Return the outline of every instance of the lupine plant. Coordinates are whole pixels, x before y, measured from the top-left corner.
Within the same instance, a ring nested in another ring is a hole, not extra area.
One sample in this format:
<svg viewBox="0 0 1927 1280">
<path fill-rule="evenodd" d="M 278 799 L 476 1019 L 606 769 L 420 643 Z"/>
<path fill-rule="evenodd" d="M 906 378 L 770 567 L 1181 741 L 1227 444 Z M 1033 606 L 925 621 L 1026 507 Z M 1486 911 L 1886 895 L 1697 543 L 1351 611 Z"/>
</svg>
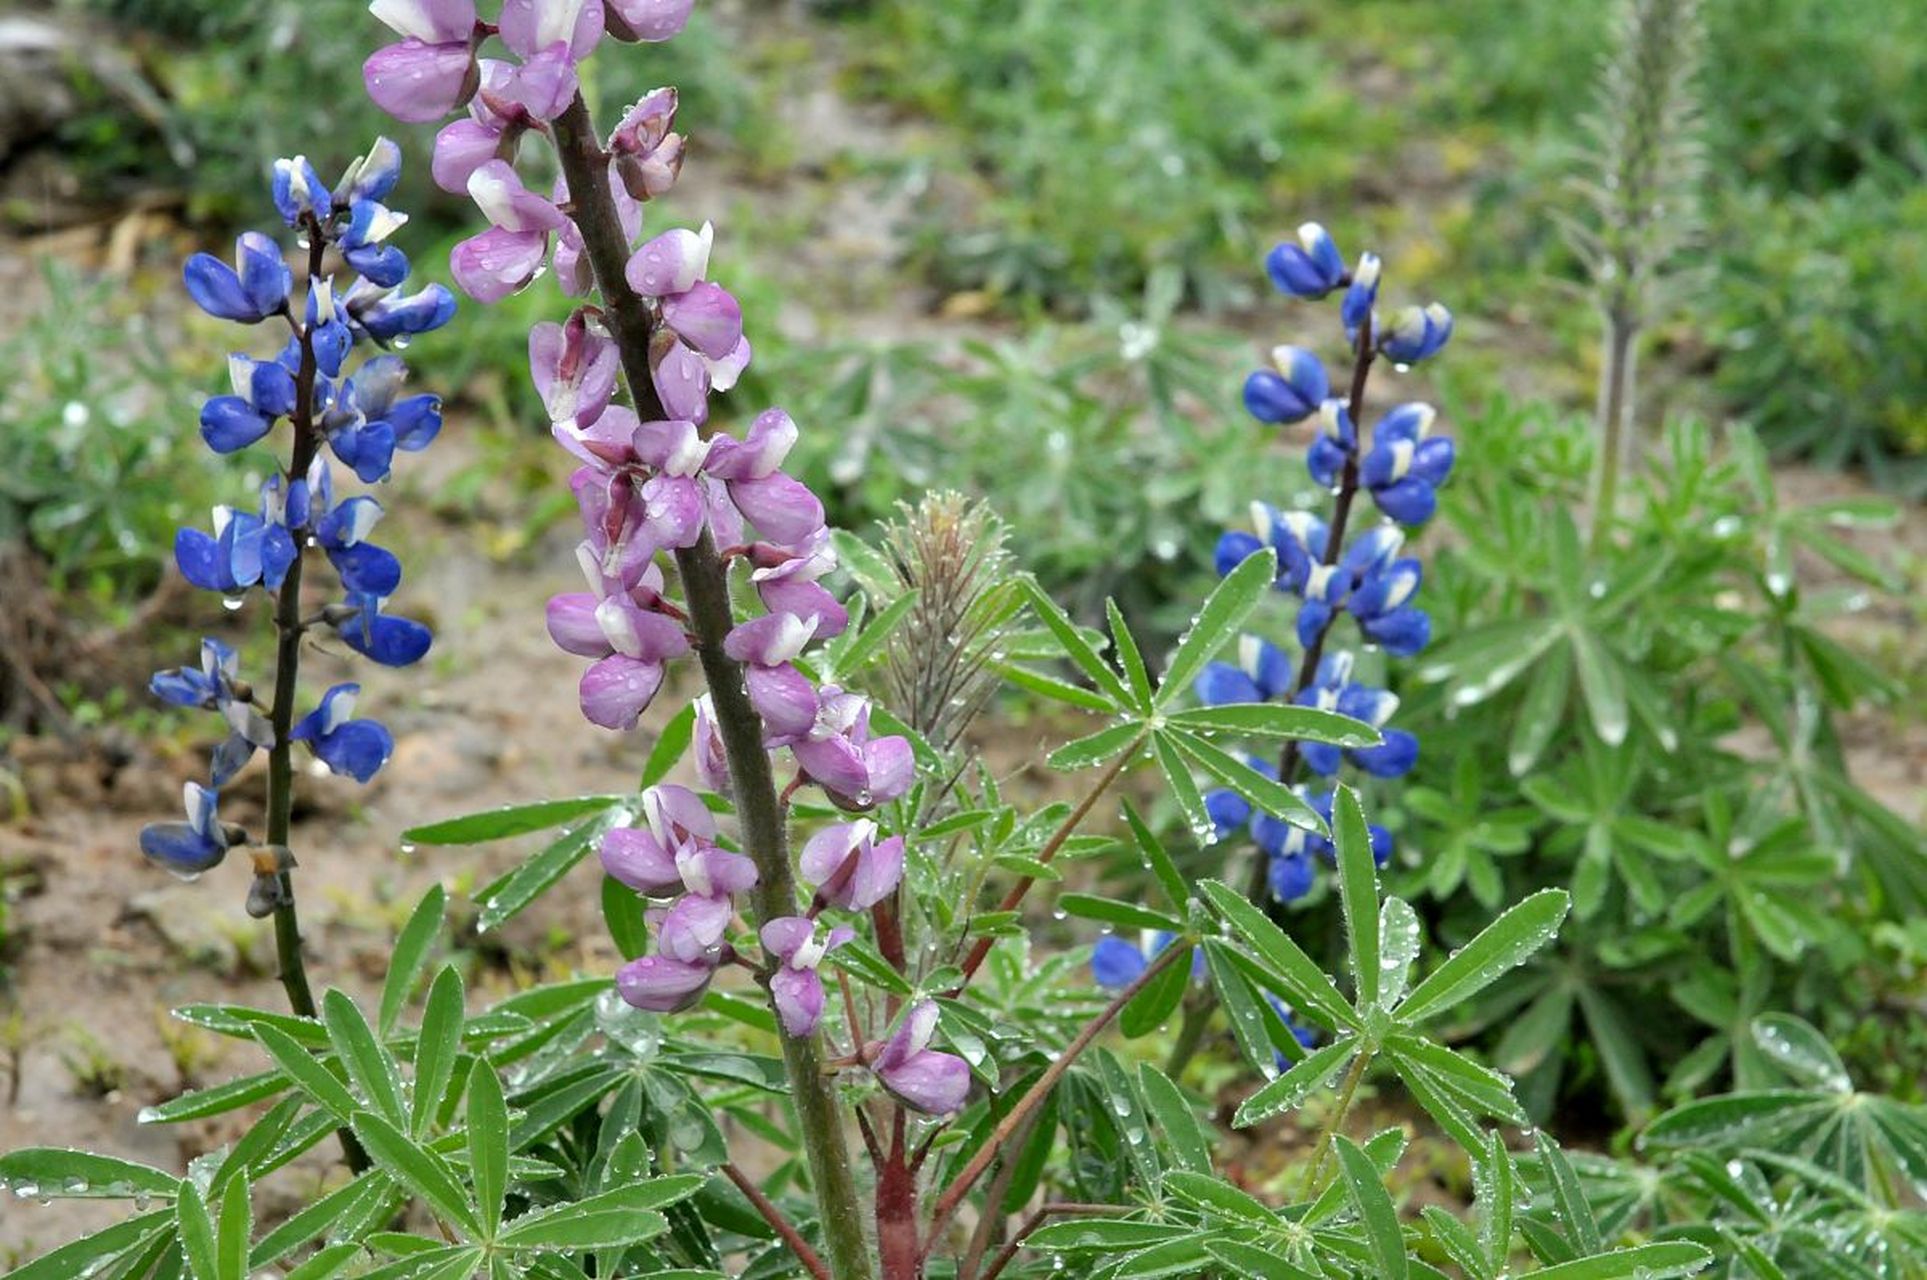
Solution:
<svg viewBox="0 0 1927 1280">
<path fill-rule="evenodd" d="M 173 551 L 180 574 L 197 589 L 218 593 L 228 611 L 244 609 L 257 592 L 268 599 L 274 639 L 273 683 L 263 694 L 242 676 L 239 651 L 215 636 L 203 639 L 197 663 L 156 673 L 151 691 L 167 704 L 216 712 L 225 734 L 212 751 L 207 781 L 185 784 L 186 820 L 149 824 L 139 844 L 149 860 L 187 879 L 199 878 L 238 847 L 247 849 L 253 873 L 245 905 L 249 915 L 274 918 L 281 979 L 296 1016 L 317 1014 L 301 953 L 289 841 L 295 743 L 300 742 L 332 773 L 367 783 L 393 751 L 392 735 L 376 720 L 353 717 L 359 685 L 337 683 L 305 706 L 297 683 L 303 643 L 323 632 L 380 665 L 399 667 L 419 661 L 432 640 L 423 624 L 384 612 L 402 577 L 399 559 L 369 539 L 384 508 L 369 494 L 337 495 L 333 459 L 367 486 L 387 480 L 396 452 L 422 451 L 441 429 L 440 399 L 432 394 L 402 394 L 408 370 L 393 349 L 451 319 L 455 299 L 440 285 L 402 293 L 411 264 L 390 238 L 408 219 L 381 203 L 400 177 L 401 153 L 396 143 L 382 137 L 329 188 L 303 155 L 274 164 L 272 202 L 306 254 L 301 295 L 278 242 L 254 230 L 240 236 L 232 265 L 203 252 L 182 269 L 186 291 L 201 310 L 221 320 L 287 335 L 263 359 L 237 352 L 227 358 L 232 392 L 205 400 L 199 432 L 208 449 L 224 455 L 287 441 L 259 490 L 257 509 L 223 505 L 214 509 L 211 530 L 179 529 Z M 219 818 L 218 798 L 259 750 L 267 755 L 265 828 L 258 836 Z M 308 563 L 324 558 L 339 584 L 339 598 L 316 605 L 303 595 Z M 353 273 L 353 283 L 337 287 L 335 270 Z M 350 364 L 357 347 L 381 349 Z"/>
<path fill-rule="evenodd" d="M 411 829 L 416 845 L 461 846 L 563 828 L 476 896 L 482 930 L 505 923 L 595 855 L 617 969 L 528 987 L 471 1013 L 462 969 L 437 957 L 449 895 L 432 888 L 401 929 L 379 997 L 367 1008 L 337 988 L 287 1014 L 231 1005 L 189 1005 L 177 1017 L 258 1049 L 264 1069 L 148 1109 L 146 1123 L 186 1122 L 269 1103 L 238 1140 L 176 1174 L 116 1158 L 39 1147 L 0 1158 L 17 1195 L 130 1199 L 134 1216 L 25 1265 L 17 1277 L 404 1278 L 867 1277 L 1443 1276 L 1661 1280 L 1748 1253 L 1724 1234 L 1646 1239 L 1629 1214 L 1603 1226 L 1571 1164 L 1544 1133 L 1517 1159 L 1498 1128 L 1527 1123 L 1508 1078 L 1437 1037 L 1472 1001 L 1548 945 L 1568 913 L 1564 889 L 1541 888 L 1430 961 L 1418 912 L 1380 883 L 1390 849 L 1341 771 L 1396 777 L 1418 753 L 1354 654 L 1329 643 L 1344 614 L 1364 645 L 1410 655 L 1430 636 L 1398 525 L 1423 523 L 1453 458 L 1422 407 L 1400 406 L 1358 432 L 1370 367 L 1436 355 L 1452 324 L 1438 306 L 1378 316 L 1372 255 L 1348 272 L 1316 227 L 1268 264 L 1287 293 L 1342 296 L 1354 357 L 1349 396 L 1334 398 L 1315 359 L 1287 348 L 1245 391 L 1263 421 L 1322 420 L 1311 466 L 1337 489 L 1330 522 L 1282 513 L 1221 549 L 1224 573 L 1169 656 L 1147 655 L 1112 602 L 1102 632 L 1080 625 L 1013 563 L 989 514 L 951 496 L 908 508 L 880 550 L 825 527 L 821 502 L 781 468 L 802 427 L 773 407 L 737 420 L 726 394 L 751 357 L 739 304 L 710 274 L 713 229 L 644 226 L 683 165 L 674 89 L 652 91 L 599 130 L 580 64 L 599 48 L 674 37 L 688 0 L 508 0 L 492 23 L 467 0 L 376 0 L 370 10 L 400 36 L 365 64 L 370 95 L 403 121 L 440 120 L 434 178 L 473 197 L 488 225 L 453 250 L 454 279 L 485 304 L 550 275 L 577 304 L 529 334 L 530 374 L 570 460 L 585 588 L 550 600 L 545 624 L 556 645 L 586 661 L 576 692 L 587 727 L 648 743 L 636 790 L 489 809 Z M 381 146 L 330 193 L 299 159 L 277 169 L 276 200 L 310 246 L 309 304 L 298 322 L 278 254 L 246 237 L 236 267 L 197 258 L 187 279 L 208 310 L 247 323 L 288 316 L 296 362 L 236 362 L 237 391 L 203 417 L 210 444 L 246 448 L 290 415 L 297 449 L 257 516 L 222 515 L 213 534 L 182 535 L 182 571 L 226 594 L 278 589 L 280 680 L 263 714 L 224 644 L 156 684 L 165 697 L 222 711 L 219 782 L 270 740 L 271 821 L 255 897 L 293 924 L 285 800 L 291 742 L 355 777 L 381 767 L 389 740 L 330 691 L 297 724 L 292 661 L 313 624 L 382 662 L 421 655 L 427 633 L 380 610 L 399 568 L 364 543 L 370 508 L 334 501 L 322 447 L 367 483 L 426 434 L 428 407 L 397 398 L 395 366 L 340 368 L 357 336 L 390 340 L 447 319 L 448 298 L 388 299 L 406 266 L 384 242 L 397 220 L 375 204 L 394 152 Z M 1256 1182 L 1215 1159 L 1211 1102 L 1182 1083 L 1210 1002 L 1212 993 L 1257 1084 L 1228 1120 L 1268 1141 L 1289 1114 L 1310 1140 L 1307 1156 Z M 1391 1182 L 1408 1139 L 1402 1125 L 1363 1135 L 1354 1104 L 1374 1063 L 1382 1065 L 1464 1160 L 1473 1205 L 1401 1222 Z M 970 723 L 1002 685 L 1031 698 L 1049 727 L 1080 711 L 1096 724 L 1049 755 L 1076 797 L 1029 807 L 970 748 Z M 1152 935 L 1148 949 L 1103 937 L 1092 993 L 1083 950 L 1033 950 L 1026 905 L 1120 852 L 1149 875 L 1145 893 L 1056 892 L 1059 916 Z M 1915 1174 L 1910 1112 L 1778 1096 L 1730 1105 L 1810 1121 L 1846 1116 L 1883 1145 L 1872 1168 Z M 1342 974 L 1333 978 L 1280 922 L 1325 858 L 1343 929 Z M 346 1180 L 305 1180 L 298 1210 L 257 1226 L 253 1189 L 339 1131 L 348 1135 Z M 149 830 L 149 854 L 191 872 L 238 841 L 199 791 L 190 823 Z M 1180 818 L 1169 840 L 1131 803 L 1103 804 L 1128 772 L 1149 763 Z M 1299 659 L 1240 633 L 1280 588 L 1296 598 Z M 1246 887 L 1182 869 L 1225 862 L 1222 827 L 1250 825 L 1260 852 Z M 299 566 L 312 549 L 336 566 L 349 599 L 304 615 Z M 1126 1062 L 1123 1045 L 1156 1037 L 1184 1010 L 1171 1071 Z M 329 244 L 370 283 L 334 296 L 322 274 Z M 1789 1025 L 1771 1024 L 1788 1058 L 1839 1083 Z M 1345 537 L 1361 489 L 1389 522 Z M 1219 746 L 1224 737 L 1276 746 L 1277 768 Z M 559 170 L 545 197 L 528 185 L 541 149 Z"/>
</svg>

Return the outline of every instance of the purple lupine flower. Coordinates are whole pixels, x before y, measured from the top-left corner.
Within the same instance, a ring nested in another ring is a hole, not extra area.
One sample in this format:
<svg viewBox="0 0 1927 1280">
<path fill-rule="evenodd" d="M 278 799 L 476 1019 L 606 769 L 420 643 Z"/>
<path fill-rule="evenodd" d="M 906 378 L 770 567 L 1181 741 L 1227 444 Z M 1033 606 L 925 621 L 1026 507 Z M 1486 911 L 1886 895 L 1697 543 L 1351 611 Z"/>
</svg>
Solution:
<svg viewBox="0 0 1927 1280">
<path fill-rule="evenodd" d="M 477 20 L 473 0 L 372 0 L 370 12 L 404 39 L 375 51 L 364 61 L 363 74 L 367 94 L 384 110 L 404 122 L 419 123 L 434 120 L 461 105 L 474 93 L 478 82 L 474 43 Z"/>
<path fill-rule="evenodd" d="M 570 423 L 581 429 L 594 423 L 608 407 L 614 392 L 619 365 L 619 350 L 611 337 L 598 325 L 590 323 L 584 312 L 577 311 L 565 325 L 541 321 L 530 330 L 529 357 L 532 378 L 553 423 Z"/>
<path fill-rule="evenodd" d="M 562 45 L 571 61 L 579 61 L 590 54 L 604 33 L 604 8 L 602 0 L 504 0 L 497 24 L 500 38 L 511 51 L 526 59 L 558 45 Z"/>
<path fill-rule="evenodd" d="M 799 867 L 804 878 L 818 886 L 817 897 L 823 904 L 848 911 L 864 911 L 892 896 L 901 881 L 905 862 L 905 845 L 901 836 L 876 841 L 877 824 L 866 819 L 826 827 L 806 842 L 800 854 Z"/>
<path fill-rule="evenodd" d="M 291 740 L 306 741 L 316 757 L 334 773 L 367 784 L 393 754 L 394 740 L 386 727 L 373 719 L 352 719 L 360 686 L 354 682 L 332 686 L 324 695 L 318 707 L 295 724 L 290 733 Z"/>
<path fill-rule="evenodd" d="M 802 740 L 790 744 L 791 752 L 807 777 L 821 786 L 833 803 L 848 810 L 864 810 L 905 793 L 914 777 L 914 758 L 908 741 L 898 735 L 872 739 L 869 729 L 870 706 L 868 699 L 832 685 L 824 685 L 814 726 Z"/>
<path fill-rule="evenodd" d="M 838 926 L 818 940 L 816 920 L 803 916 L 777 917 L 764 924 L 758 935 L 776 968 L 770 977 L 770 990 L 785 1031 L 793 1037 L 811 1036 L 821 1018 L 826 1001 L 824 988 L 818 968 L 824 955 L 856 937 L 852 928 Z"/>
<path fill-rule="evenodd" d="M 681 961 L 659 954 L 644 955 L 624 965 L 616 973 L 615 982 L 620 997 L 634 1008 L 661 1013 L 681 1012 L 700 1002 L 714 977 L 715 967 L 706 963 Z"/>
<path fill-rule="evenodd" d="M 870 1064 L 874 1074 L 886 1091 L 909 1108 L 929 1115 L 949 1115 L 961 1109 L 970 1088 L 970 1066 L 960 1057 L 929 1048 L 940 1013 L 934 1001 L 924 1000 L 910 1006 L 898 1028 Z"/>
<path fill-rule="evenodd" d="M 696 793 L 678 785 L 663 784 L 647 789 L 641 797 L 646 826 L 642 828 L 615 828 L 605 834 L 600 845 L 600 861 L 609 875 L 647 897 L 667 897 L 685 884 L 677 860 L 678 853 L 692 844 L 713 843 L 717 833 L 714 817 Z"/>
<path fill-rule="evenodd" d="M 603 0 L 607 33 L 618 40 L 633 42 L 661 42 L 672 38 L 683 30 L 693 9 L 693 0 Z"/>
<path fill-rule="evenodd" d="M 680 175 L 686 139 L 671 130 L 679 103 L 677 90 L 670 86 L 652 90 L 630 107 L 610 136 L 609 146 L 614 159 L 613 168 L 624 189 L 636 201 L 648 201 L 668 192 Z"/>
<path fill-rule="evenodd" d="M 688 651 L 688 639 L 679 623 L 639 603 L 634 593 L 599 573 L 591 578 L 591 591 L 557 595 L 548 604 L 548 626 L 551 637 L 565 651 L 595 660 L 580 680 L 579 699 L 584 716 L 593 723 L 611 729 L 632 729 L 662 683 L 664 662 Z"/>
</svg>

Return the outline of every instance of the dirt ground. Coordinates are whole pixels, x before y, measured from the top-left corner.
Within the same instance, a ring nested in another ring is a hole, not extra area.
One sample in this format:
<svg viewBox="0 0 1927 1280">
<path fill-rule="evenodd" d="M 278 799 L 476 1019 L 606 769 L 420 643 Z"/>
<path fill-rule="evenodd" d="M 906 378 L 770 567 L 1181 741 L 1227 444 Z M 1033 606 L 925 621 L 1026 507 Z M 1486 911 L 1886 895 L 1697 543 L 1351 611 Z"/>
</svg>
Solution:
<svg viewBox="0 0 1927 1280">
<path fill-rule="evenodd" d="M 28 816 L 0 828 L 0 862 L 15 887 L 13 985 L 0 1002 L 0 1151 L 29 1144 L 86 1147 L 174 1168 L 236 1136 L 231 1122 L 157 1128 L 136 1122 L 144 1105 L 257 1068 L 253 1052 L 172 1021 L 169 1008 L 198 1000 L 281 1006 L 269 929 L 242 912 L 248 872 L 234 863 L 185 885 L 146 865 L 135 851 L 139 826 L 177 810 L 180 780 L 202 769 L 198 753 L 162 759 L 143 747 L 118 764 L 52 739 L 24 744 L 14 756 L 27 790 Z M 363 710 L 388 722 L 398 740 L 394 759 L 370 788 L 327 777 L 304 779 L 293 843 L 313 976 L 364 995 L 379 988 L 396 926 L 429 883 L 442 881 L 458 901 L 528 852 L 532 840 L 464 849 L 406 849 L 399 836 L 407 825 L 499 804 L 630 787 L 652 735 L 614 736 L 585 725 L 574 704 L 580 661 L 554 649 L 542 629 L 542 604 L 551 593 L 578 588 L 565 530 L 506 563 L 486 551 L 475 529 L 418 514 L 404 524 L 406 611 L 436 622 L 436 650 L 417 670 L 392 674 L 324 652 L 309 661 L 303 682 L 318 689 L 333 677 L 363 680 Z M 929 300 L 881 286 L 893 252 L 893 200 L 851 184 L 803 189 L 825 230 L 795 269 L 839 285 L 808 308 L 772 318 L 804 339 L 834 322 L 838 336 L 983 333 L 968 321 L 934 319 Z M 618 959 L 600 928 L 597 873 L 584 865 L 497 938 L 458 932 L 459 946 L 484 953 L 481 968 L 502 989 L 531 974 L 608 971 Z M 1888 714 L 1850 725 L 1855 777 L 1891 806 L 1918 819 L 1927 813 L 1927 733 Z M 827 90 L 802 102 L 800 171 L 847 151 L 875 153 L 904 145 L 900 126 L 854 109 Z M 63 1201 L 46 1208 L 0 1194 L 0 1266 L 121 1216 L 119 1204 Z M 436 448 L 398 471 L 401 513 L 479 456 L 456 414 Z M 799 191 L 750 186 L 697 162 L 690 167 L 682 207 L 748 211 L 795 199 Z M 32 257 L 47 245 L 0 244 L 0 336 L 33 300 Z M 1790 467 L 1782 473 L 1791 499 L 1808 500 L 1860 491 L 1858 480 Z M 1046 734 L 1036 725 L 1004 731 L 1011 759 L 1033 755 Z M 1927 554 L 1927 512 L 1908 511 L 1902 544 Z M 233 786 L 231 820 L 252 821 L 245 807 L 246 782 Z M 1910 619 L 1867 619 L 1882 634 L 1905 632 Z"/>
</svg>

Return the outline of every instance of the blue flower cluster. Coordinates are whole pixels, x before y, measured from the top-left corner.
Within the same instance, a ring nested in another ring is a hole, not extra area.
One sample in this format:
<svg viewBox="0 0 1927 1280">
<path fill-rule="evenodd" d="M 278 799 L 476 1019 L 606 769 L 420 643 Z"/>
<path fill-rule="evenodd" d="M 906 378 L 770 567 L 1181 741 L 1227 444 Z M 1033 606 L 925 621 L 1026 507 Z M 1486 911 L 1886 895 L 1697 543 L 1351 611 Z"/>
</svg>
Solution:
<svg viewBox="0 0 1927 1280">
<path fill-rule="evenodd" d="M 215 508 L 211 531 L 184 527 L 175 538 L 175 561 L 186 580 L 238 608 L 256 586 L 271 594 L 299 589 L 297 567 L 306 549 L 320 550 L 338 576 L 342 597 L 307 620 L 331 627 L 349 647 L 383 665 L 407 666 L 426 654 L 432 638 L 423 624 L 382 611 L 402 579 L 399 560 L 368 539 L 383 509 L 366 494 L 337 500 L 325 447 L 364 484 L 386 480 L 396 452 L 420 451 L 442 426 L 439 397 L 402 394 L 408 371 L 400 358 L 383 350 L 347 368 L 357 346 L 398 347 L 452 318 L 454 297 L 439 284 L 404 294 L 410 262 L 387 238 L 408 219 L 382 203 L 399 179 L 401 151 L 383 137 L 330 189 L 303 156 L 275 163 L 272 202 L 307 251 L 311 268 L 298 306 L 294 274 L 273 238 L 251 230 L 239 238 L 233 263 L 197 253 L 183 267 L 184 286 L 193 301 L 211 316 L 251 327 L 279 317 L 289 334 L 269 358 L 229 355 L 231 394 L 210 397 L 199 415 L 202 439 L 216 453 L 229 454 L 259 444 L 286 418 L 293 436 L 291 461 L 277 464 L 260 488 L 257 509 Z M 166 703 L 218 712 L 228 731 L 214 751 L 207 785 L 186 784 L 186 821 L 150 824 L 141 832 L 140 847 L 150 860 L 190 878 L 219 863 L 248 833 L 218 820 L 218 793 L 259 750 L 273 750 L 277 733 L 255 691 L 239 677 L 236 650 L 211 637 L 203 641 L 199 665 L 157 672 L 149 687 Z M 351 717 L 358 684 L 331 687 L 314 710 L 287 727 L 289 741 L 303 741 L 332 772 L 367 782 L 394 750 L 391 734 L 376 721 Z M 357 278 L 344 290 L 318 270 L 331 251 Z"/>
<path fill-rule="evenodd" d="M 1355 358 L 1347 399 L 1334 397 L 1332 380 L 1315 354 L 1298 346 L 1274 348 L 1270 367 L 1250 374 L 1243 389 L 1246 408 L 1261 422 L 1286 425 L 1317 417 L 1320 430 L 1307 451 L 1308 474 L 1334 496 L 1330 517 L 1253 503 L 1253 531 L 1227 531 L 1216 546 L 1215 563 L 1221 576 L 1267 545 L 1278 555 L 1277 590 L 1297 601 L 1296 638 L 1304 656 L 1297 664 L 1279 647 L 1252 635 L 1243 638 L 1237 663 L 1210 663 L 1194 686 L 1205 705 L 1281 700 L 1349 715 L 1380 730 L 1382 742 L 1370 748 L 1342 749 L 1321 744 L 1292 744 L 1278 763 L 1248 757 L 1251 768 L 1294 789 L 1329 821 L 1333 790 L 1313 790 L 1296 776 L 1300 768 L 1331 780 L 1347 765 L 1378 779 L 1400 777 L 1415 765 L 1420 747 L 1414 735 L 1388 726 L 1399 704 L 1395 694 L 1354 682 L 1355 653 L 1326 647 L 1341 616 L 1349 616 L 1361 643 L 1400 658 L 1418 653 L 1430 641 L 1431 619 L 1416 601 L 1423 574 L 1419 560 L 1403 554 L 1406 527 L 1422 524 L 1437 511 L 1436 489 L 1451 475 L 1455 451 L 1450 439 L 1433 434 L 1437 414 L 1427 404 L 1403 403 L 1382 414 L 1364 441 L 1355 423 L 1371 366 L 1381 356 L 1403 367 L 1437 355 L 1452 334 L 1452 314 L 1437 303 L 1382 315 L 1377 309 L 1381 262 L 1365 252 L 1350 271 L 1325 228 L 1310 222 L 1267 255 L 1266 271 L 1281 292 L 1312 301 L 1343 290 L 1339 316 Z M 1266 814 L 1230 790 L 1208 793 L 1205 803 L 1221 838 L 1244 830 L 1269 860 L 1268 884 L 1278 900 L 1293 901 L 1311 891 L 1317 859 L 1334 857 L 1331 841 Z M 1361 491 L 1369 496 L 1383 520 L 1344 541 L 1354 501 Z M 1393 853 L 1390 833 L 1372 826 L 1373 855 L 1383 866 Z"/>
</svg>

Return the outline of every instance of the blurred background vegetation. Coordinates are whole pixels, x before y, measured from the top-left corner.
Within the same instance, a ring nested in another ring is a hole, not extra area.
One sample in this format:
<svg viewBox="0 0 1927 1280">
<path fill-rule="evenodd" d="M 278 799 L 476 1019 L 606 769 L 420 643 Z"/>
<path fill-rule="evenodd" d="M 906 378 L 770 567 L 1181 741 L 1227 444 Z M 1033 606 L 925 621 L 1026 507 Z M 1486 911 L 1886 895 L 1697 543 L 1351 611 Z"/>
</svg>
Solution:
<svg viewBox="0 0 1927 1280">
<path fill-rule="evenodd" d="M 757 355 L 733 413 L 780 401 L 804 426 L 801 463 L 841 523 L 864 529 L 930 485 L 988 497 L 1029 567 L 1086 619 L 1112 594 L 1151 635 L 1174 636 L 1209 581 L 1212 542 L 1257 497 L 1288 507 L 1316 498 L 1287 440 L 1264 436 L 1237 407 L 1238 382 L 1274 341 L 1332 342 L 1263 282 L 1261 254 L 1304 218 L 1327 222 L 1347 252 L 1376 247 L 1398 294 L 1445 300 L 1461 320 L 1449 359 L 1401 392 L 1437 398 L 1464 457 L 1428 543 L 1441 636 L 1473 637 L 1400 688 L 1433 751 L 1389 818 L 1445 932 L 1532 884 L 1574 882 L 1584 905 L 1571 945 L 1484 1011 L 1492 1050 L 1544 1105 L 1577 1089 L 1623 1116 L 1650 1110 L 1656 1095 L 1757 1078 L 1737 1036 L 1682 1063 L 1675 1050 L 1764 1007 L 1799 1009 L 1851 1043 L 1856 1068 L 1917 1091 L 1927 1036 L 1900 1014 L 1923 1001 L 1927 879 L 1913 823 L 1848 784 L 1850 747 L 1918 762 L 1922 551 L 1864 489 L 1918 504 L 1927 481 L 1927 7 L 1902 0 L 1709 0 L 1701 97 L 1707 170 L 1694 284 L 1651 333 L 1639 420 L 1657 459 L 1621 543 L 1595 564 L 1601 604 L 1576 604 L 1615 677 L 1618 700 L 1571 693 L 1570 664 L 1466 690 L 1494 626 L 1551 615 L 1565 581 L 1557 514 L 1582 504 L 1599 327 L 1560 221 L 1577 215 L 1584 114 L 1610 40 L 1611 6 L 1559 0 L 814 0 L 705 0 L 685 39 L 594 64 L 605 103 L 675 82 L 696 151 L 654 225 L 715 217 L 721 278 L 744 299 Z M 63 0 L 15 13 L 77 35 L 44 59 L 63 109 L 0 140 L 0 221 L 26 254 L 107 263 L 113 284 L 50 266 L 39 317 L 0 327 L 0 529 L 70 613 L 15 644 L 150 620 L 168 529 L 236 487 L 195 444 L 193 404 L 221 375 L 205 328 L 175 305 L 178 258 L 264 218 L 270 160 L 303 149 L 329 177 L 380 131 L 400 138 L 413 162 L 394 203 L 416 219 L 401 239 L 432 279 L 474 216 L 425 180 L 431 129 L 396 126 L 362 96 L 359 63 L 380 37 L 359 0 Z M 462 464 L 427 496 L 505 559 L 522 554 L 568 511 L 522 359 L 528 324 L 557 310 L 541 284 L 409 353 L 422 384 L 447 392 Z M 1729 964 L 1694 987 L 1705 924 L 1666 913 L 1663 882 L 1708 849 L 1758 845 L 1785 903 L 1763 922 L 1737 914 L 1751 883 L 1725 879 Z M 97 720 L 127 681 L 55 660 L 44 697 Z M 1800 895 L 1835 882 L 1858 886 L 1831 924 Z M 1552 725 L 1517 766 L 1522 706 Z"/>
</svg>

